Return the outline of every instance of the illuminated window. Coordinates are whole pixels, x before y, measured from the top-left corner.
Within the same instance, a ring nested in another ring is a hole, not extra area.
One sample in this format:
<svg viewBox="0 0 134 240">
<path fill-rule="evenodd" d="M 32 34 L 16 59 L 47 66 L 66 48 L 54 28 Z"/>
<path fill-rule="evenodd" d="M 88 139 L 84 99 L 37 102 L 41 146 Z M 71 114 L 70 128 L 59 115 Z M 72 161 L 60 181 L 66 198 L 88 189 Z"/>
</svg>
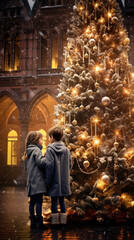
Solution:
<svg viewBox="0 0 134 240">
<path fill-rule="evenodd" d="M 14 53 L 14 70 L 18 70 L 20 65 L 19 60 L 20 46 L 20 40 L 18 34 L 15 38 Z"/>
<path fill-rule="evenodd" d="M 52 64 L 51 65 L 53 69 L 58 67 L 58 34 L 56 33 L 55 32 L 52 36 Z"/>
<path fill-rule="evenodd" d="M 38 131 L 41 132 L 43 135 L 43 147 L 42 151 L 43 155 L 45 154 L 46 150 L 46 134 L 45 130 L 41 129 Z"/>
<path fill-rule="evenodd" d="M 7 153 L 7 165 L 17 165 L 17 150 L 18 136 L 16 131 L 15 130 L 11 130 L 8 134 L 8 138 Z"/>
<path fill-rule="evenodd" d="M 43 35 L 42 33 L 41 40 L 41 68 L 47 68 L 47 55 L 48 51 L 47 44 L 47 35 L 45 34 Z"/>
<path fill-rule="evenodd" d="M 5 63 L 5 69 L 6 71 L 10 71 L 11 69 L 11 53 L 12 53 L 11 49 L 12 45 L 10 36 L 8 34 L 5 39 L 5 49 L 4 53 L 5 57 L 4 55 Z"/>
<path fill-rule="evenodd" d="M 19 35 L 16 35 L 16 36 L 12 38 L 8 35 L 6 35 L 5 41 L 4 58 L 5 62 L 4 67 L 5 65 L 4 70 L 7 71 L 18 70 L 20 65 L 19 62 L 20 45 L 20 42 Z"/>
<path fill-rule="evenodd" d="M 63 53 L 62 64 L 64 67 L 65 59 L 65 52 L 64 48 L 67 44 L 67 38 L 66 34 L 63 35 L 62 43 L 63 49 Z"/>
</svg>

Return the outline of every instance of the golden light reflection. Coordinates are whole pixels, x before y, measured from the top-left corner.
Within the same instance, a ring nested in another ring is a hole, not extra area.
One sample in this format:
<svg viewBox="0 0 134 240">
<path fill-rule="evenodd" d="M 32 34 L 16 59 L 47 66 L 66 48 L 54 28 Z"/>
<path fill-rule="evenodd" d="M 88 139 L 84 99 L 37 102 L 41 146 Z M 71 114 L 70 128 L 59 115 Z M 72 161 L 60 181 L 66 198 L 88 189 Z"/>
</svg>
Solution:
<svg viewBox="0 0 134 240">
<path fill-rule="evenodd" d="M 72 95 L 75 95 L 73 96 L 78 95 L 78 89 L 77 88 L 73 88 L 72 91 Z"/>
<path fill-rule="evenodd" d="M 124 157 L 125 157 L 130 160 L 132 159 L 133 156 L 134 158 L 134 149 L 132 147 L 130 150 L 129 148 L 127 152 L 125 152 Z"/>
<path fill-rule="evenodd" d="M 97 183 L 97 188 L 101 189 L 102 191 L 106 185 L 106 183 L 104 183 L 100 178 Z"/>
</svg>

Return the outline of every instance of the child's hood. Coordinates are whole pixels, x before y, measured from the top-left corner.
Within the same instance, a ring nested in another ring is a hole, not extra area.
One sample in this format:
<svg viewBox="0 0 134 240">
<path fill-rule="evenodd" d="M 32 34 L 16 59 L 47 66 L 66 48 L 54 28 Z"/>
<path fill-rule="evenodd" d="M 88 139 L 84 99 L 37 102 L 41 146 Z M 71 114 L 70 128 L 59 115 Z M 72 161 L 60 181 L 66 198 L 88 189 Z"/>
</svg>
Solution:
<svg viewBox="0 0 134 240">
<path fill-rule="evenodd" d="M 35 150 L 39 148 L 40 148 L 40 146 L 36 144 L 31 144 L 27 146 L 27 150 L 26 151 L 28 156 Z"/>
<path fill-rule="evenodd" d="M 51 144 L 48 145 L 48 148 L 52 148 L 55 152 L 62 152 L 66 151 L 66 148 L 63 142 L 62 141 L 59 141 L 55 142 Z"/>
</svg>

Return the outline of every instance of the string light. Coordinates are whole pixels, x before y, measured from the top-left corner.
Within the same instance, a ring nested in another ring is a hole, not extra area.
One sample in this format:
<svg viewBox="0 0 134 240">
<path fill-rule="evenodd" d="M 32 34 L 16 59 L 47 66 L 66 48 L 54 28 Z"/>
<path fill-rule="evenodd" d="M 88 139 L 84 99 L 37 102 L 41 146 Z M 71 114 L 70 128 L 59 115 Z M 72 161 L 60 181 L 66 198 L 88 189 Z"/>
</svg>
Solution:
<svg viewBox="0 0 134 240">
<path fill-rule="evenodd" d="M 94 138 L 93 143 L 94 146 L 98 146 L 100 143 L 100 139 L 98 138 Z"/>
<path fill-rule="evenodd" d="M 134 149 L 128 149 L 128 151 L 124 154 L 124 158 L 125 157 L 128 159 L 132 159 L 132 158 L 134 155 Z"/>
<path fill-rule="evenodd" d="M 72 95 L 75 95 L 73 96 L 78 95 L 78 89 L 74 88 L 72 90 Z"/>
<path fill-rule="evenodd" d="M 100 71 L 100 66 L 98 65 L 95 66 L 95 71 L 98 72 Z"/>
<path fill-rule="evenodd" d="M 125 88 L 124 87 L 123 92 L 125 95 L 129 95 L 130 94 L 130 90 Z"/>
<path fill-rule="evenodd" d="M 120 134 L 119 130 L 115 130 L 115 135 L 117 136 L 121 135 Z"/>
<path fill-rule="evenodd" d="M 132 78 L 134 78 L 134 72 L 131 74 Z"/>
<path fill-rule="evenodd" d="M 99 179 L 97 183 L 97 188 L 101 189 L 102 191 L 106 185 L 106 183 L 105 183 L 101 180 Z"/>
</svg>

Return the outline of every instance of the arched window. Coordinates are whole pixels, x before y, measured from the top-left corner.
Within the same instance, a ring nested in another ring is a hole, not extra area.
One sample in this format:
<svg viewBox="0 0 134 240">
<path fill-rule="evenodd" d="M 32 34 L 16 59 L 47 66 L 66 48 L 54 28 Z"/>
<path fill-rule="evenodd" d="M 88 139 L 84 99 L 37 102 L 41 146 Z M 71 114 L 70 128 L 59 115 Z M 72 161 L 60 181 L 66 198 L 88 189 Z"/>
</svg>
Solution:
<svg viewBox="0 0 134 240">
<path fill-rule="evenodd" d="M 42 33 L 41 36 L 41 68 L 47 68 L 47 56 L 48 52 L 47 39 L 47 35 L 44 33 Z"/>
<path fill-rule="evenodd" d="M 39 132 L 41 132 L 43 135 L 43 146 L 42 150 L 43 156 L 45 154 L 46 150 L 46 131 L 42 129 L 40 129 Z"/>
<path fill-rule="evenodd" d="M 18 156 L 17 155 L 18 135 L 16 131 L 15 130 L 11 130 L 8 134 L 7 150 L 7 165 L 17 165 L 17 160 Z"/>
<path fill-rule="evenodd" d="M 10 71 L 11 69 L 11 60 L 12 50 L 12 46 L 11 37 L 8 35 L 6 35 L 5 40 L 5 44 L 4 55 L 5 65 L 4 63 L 5 69 L 5 71 Z"/>
<path fill-rule="evenodd" d="M 51 66 L 53 69 L 58 67 L 58 34 L 57 33 L 53 33 L 52 38 L 52 59 Z"/>
<path fill-rule="evenodd" d="M 19 35 L 16 35 L 15 39 L 14 40 L 14 70 L 18 70 L 20 66 L 19 60 L 20 50 L 20 40 Z"/>
<path fill-rule="evenodd" d="M 6 35 L 5 40 L 4 57 L 4 70 L 7 71 L 18 70 L 20 65 L 19 61 L 20 49 L 20 38 L 18 34 L 17 35 L 11 38 L 9 35 Z"/>
</svg>

